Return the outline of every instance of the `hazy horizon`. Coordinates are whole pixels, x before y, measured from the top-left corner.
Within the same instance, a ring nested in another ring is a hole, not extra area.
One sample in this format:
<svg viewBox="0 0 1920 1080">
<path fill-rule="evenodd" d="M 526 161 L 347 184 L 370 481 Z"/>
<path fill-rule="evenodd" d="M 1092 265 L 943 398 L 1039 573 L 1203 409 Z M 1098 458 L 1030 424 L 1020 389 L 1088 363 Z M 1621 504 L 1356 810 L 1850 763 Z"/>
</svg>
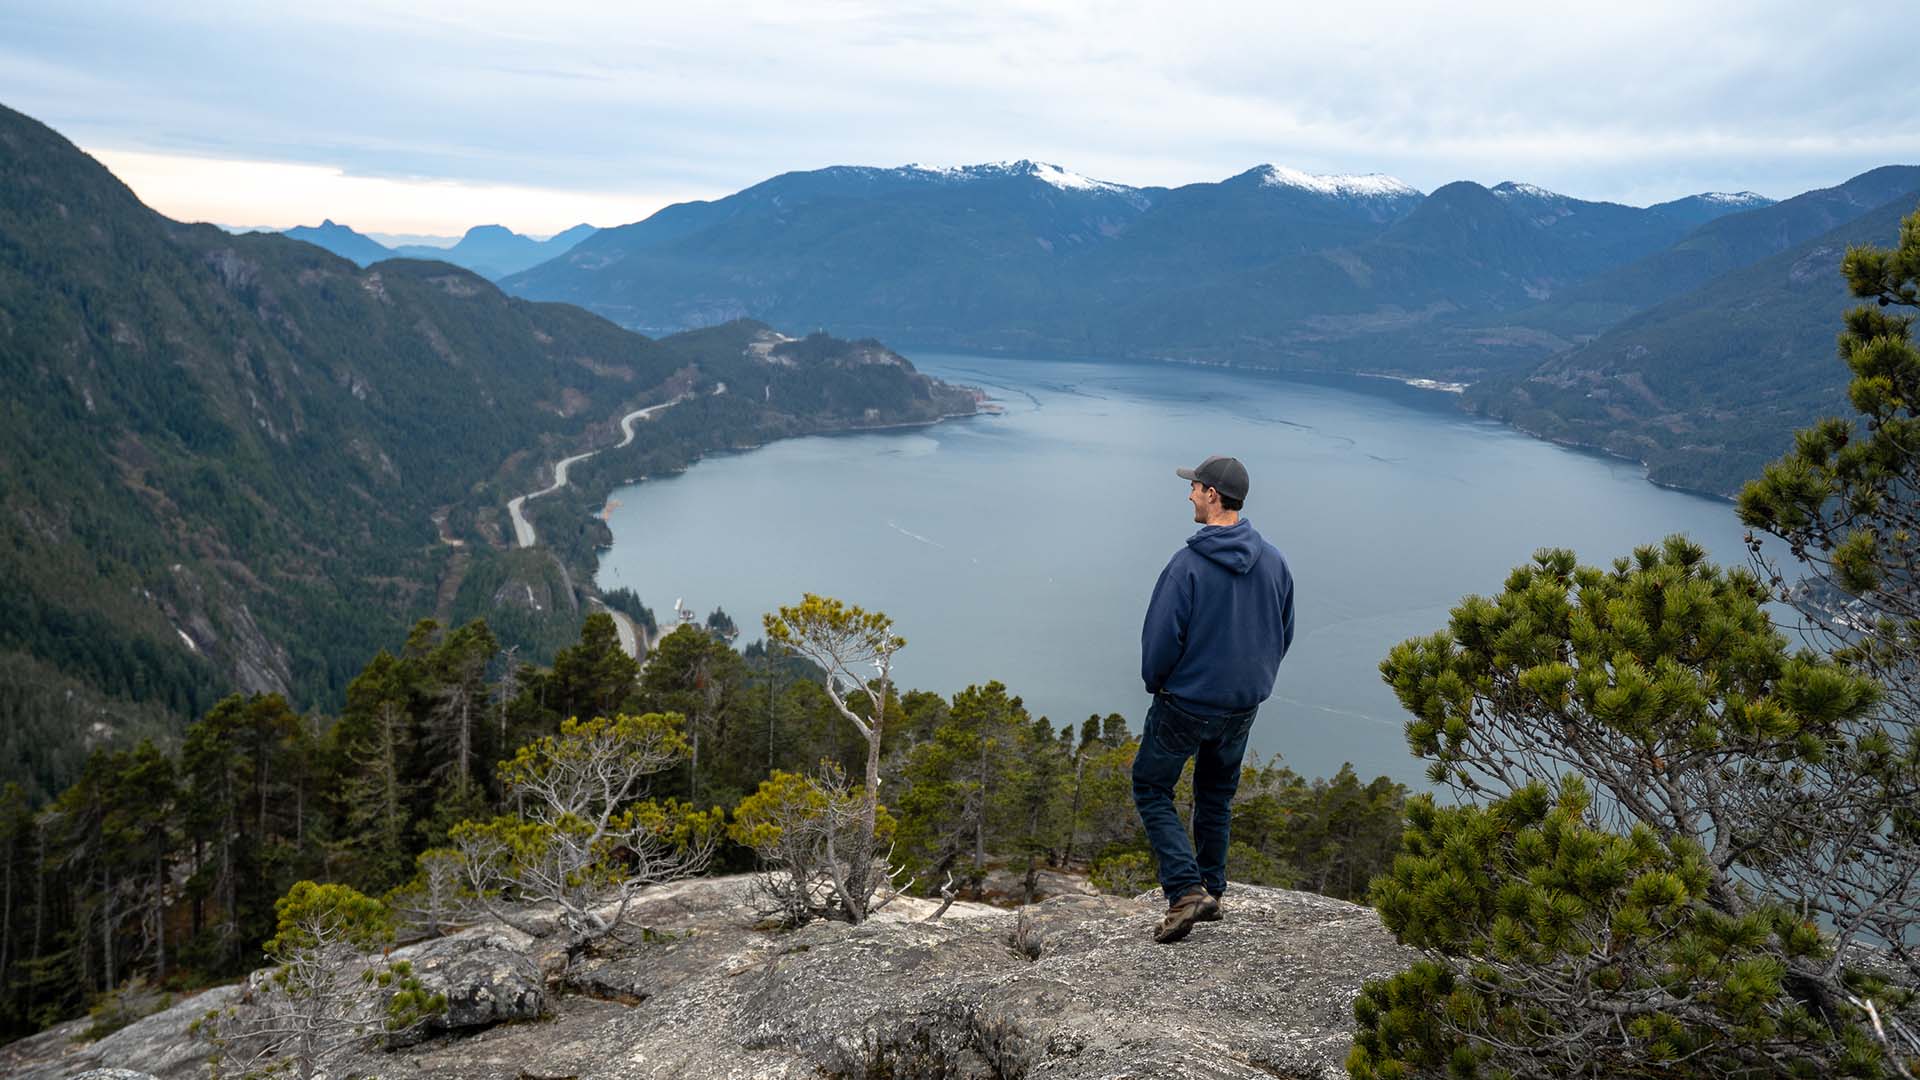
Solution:
<svg viewBox="0 0 1920 1080">
<path fill-rule="evenodd" d="M 99 159 L 124 182 L 150 207 L 177 220 L 210 223 L 234 233 L 261 231 L 284 231 L 298 227 L 318 227 L 328 222 L 347 227 L 388 247 L 415 246 L 452 247 L 473 227 L 499 225 L 535 240 L 544 242 L 566 230 L 584 224 L 597 229 L 612 228 L 637 222 L 675 203 L 668 203 L 639 218 L 610 222 L 576 221 L 570 225 L 545 230 L 520 228 L 495 218 L 477 218 L 450 233 L 395 233 L 364 227 L 358 222 L 330 212 L 320 211 L 304 219 L 278 224 L 238 225 L 228 222 L 171 213 L 140 187 L 143 182 L 153 189 L 156 185 L 155 177 L 135 171 L 133 179 L 114 166 L 112 159 L 118 156 L 110 152 L 103 153 L 80 148 Z M 1691 196 L 1706 194 L 1750 194 L 1759 195 L 1777 202 L 1801 194 L 1805 191 L 1837 186 L 1860 174 L 1852 173 L 1815 183 L 1810 188 L 1781 192 L 1756 191 L 1723 187 L 1680 192 L 1644 203 L 1624 204 L 1642 208 Z M 716 201 L 774 178 L 769 175 L 735 190 L 678 202 Z M 890 166 L 845 162 L 840 167 L 878 168 L 963 168 L 967 166 L 929 166 L 918 163 Z M 180 201 L 171 180 L 162 179 L 157 185 L 161 202 Z M 1556 194 L 1594 202 L 1613 202 L 1617 200 L 1601 199 L 1576 190 L 1556 190 Z M 1102 177 L 1091 177 L 1102 182 L 1137 188 L 1148 188 L 1156 185 L 1137 185 Z M 1916 162 L 1888 161 L 1869 166 L 1863 172 L 1889 165 L 1910 166 Z M 1457 178 L 1492 187 L 1505 181 L 1491 181 Z M 1240 173 L 1225 176 L 1192 183 L 1217 183 Z M 1041 163 L 1061 166 L 1071 172 L 1078 171 L 1056 162 Z M 1249 169 L 1278 162 L 1249 164 Z M 1366 175 L 1357 171 L 1330 175 Z M 1522 178 L 1508 177 L 1513 182 L 1529 183 Z M 1431 194 L 1433 189 L 1422 189 L 1422 195 Z"/>
</svg>

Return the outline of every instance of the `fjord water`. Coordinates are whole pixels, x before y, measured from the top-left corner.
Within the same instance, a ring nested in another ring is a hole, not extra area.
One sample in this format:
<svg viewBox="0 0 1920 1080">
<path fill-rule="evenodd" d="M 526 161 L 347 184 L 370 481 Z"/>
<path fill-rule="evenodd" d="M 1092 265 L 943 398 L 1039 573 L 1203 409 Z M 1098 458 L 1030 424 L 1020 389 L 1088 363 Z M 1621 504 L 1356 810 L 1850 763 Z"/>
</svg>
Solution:
<svg viewBox="0 0 1920 1080">
<path fill-rule="evenodd" d="M 1563 449 L 1457 412 L 1441 393 L 1385 384 L 1367 391 L 1215 369 L 913 354 L 920 370 L 987 390 L 1005 411 L 922 428 L 792 440 L 704 460 L 685 473 L 619 489 L 609 521 L 615 544 L 601 559 L 600 585 L 631 587 L 663 615 L 677 596 L 702 614 L 723 606 L 749 640 L 759 635 L 761 614 L 813 591 L 886 612 L 909 642 L 896 664 L 898 685 L 947 693 L 995 678 L 1057 724 L 1120 711 L 1137 731 L 1149 701 L 1138 676 L 1140 627 L 1148 595 L 1166 560 L 1196 527 L 1176 468 L 1222 452 L 1246 462 L 1253 484 L 1244 515 L 1289 558 L 1297 584 L 1297 635 L 1251 743 L 1307 775 L 1330 775 L 1347 761 L 1361 773 L 1421 783 L 1422 767 L 1405 749 L 1402 712 L 1376 668 L 1393 643 L 1441 628 L 1461 596 L 1498 592 L 1508 571 L 1543 546 L 1571 546 L 1584 562 L 1601 565 L 1672 532 L 1687 533 L 1721 562 L 1743 560 L 1742 528 L 1727 503 L 1653 487 L 1636 464 Z"/>
</svg>

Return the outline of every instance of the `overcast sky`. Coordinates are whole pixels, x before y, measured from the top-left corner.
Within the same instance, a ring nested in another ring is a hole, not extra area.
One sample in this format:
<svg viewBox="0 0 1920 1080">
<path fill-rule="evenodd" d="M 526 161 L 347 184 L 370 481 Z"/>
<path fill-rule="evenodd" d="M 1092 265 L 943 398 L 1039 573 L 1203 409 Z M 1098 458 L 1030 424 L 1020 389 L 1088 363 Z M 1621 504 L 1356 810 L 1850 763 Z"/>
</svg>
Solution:
<svg viewBox="0 0 1920 1080">
<path fill-rule="evenodd" d="M 564 0 L 383 4 L 336 0 L 317 5 L 0 0 L 0 102 L 49 124 L 109 165 L 154 207 L 178 218 L 281 227 L 330 217 L 369 232 L 448 234 L 485 221 L 545 234 L 584 220 L 603 227 L 639 219 L 671 201 L 722 196 L 777 173 L 836 164 L 969 163 L 1028 157 L 1135 186 L 1217 180 L 1267 161 L 1318 172 L 1386 172 L 1427 191 L 1450 180 L 1523 180 L 1584 197 L 1644 204 L 1702 190 L 1754 190 L 1777 198 L 1836 183 L 1878 164 L 1920 162 L 1920 83 L 1910 69 L 1913 23 L 1896 3 L 1657 0 L 1582 4 L 1360 0 L 1063 4 L 1013 0 L 587 4 Z"/>
</svg>

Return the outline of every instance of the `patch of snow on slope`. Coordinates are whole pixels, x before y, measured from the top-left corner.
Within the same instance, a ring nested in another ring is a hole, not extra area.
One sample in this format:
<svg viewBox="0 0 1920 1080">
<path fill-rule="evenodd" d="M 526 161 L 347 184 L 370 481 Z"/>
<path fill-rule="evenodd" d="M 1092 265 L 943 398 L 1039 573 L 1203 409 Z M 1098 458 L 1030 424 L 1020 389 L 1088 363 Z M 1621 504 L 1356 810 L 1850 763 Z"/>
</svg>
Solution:
<svg viewBox="0 0 1920 1080">
<path fill-rule="evenodd" d="M 1262 184 L 1266 186 L 1298 188 L 1330 196 L 1362 197 L 1419 196 L 1421 192 L 1395 177 L 1377 173 L 1354 175 L 1311 174 L 1284 166 L 1266 165 L 1263 169 Z"/>
<path fill-rule="evenodd" d="M 1724 205 L 1755 206 L 1772 203 L 1767 197 L 1751 191 L 1745 191 L 1737 193 L 1709 192 L 1701 194 L 1697 197 L 1706 202 Z"/>
<path fill-rule="evenodd" d="M 894 171 L 901 173 L 922 175 L 934 179 L 952 181 L 963 181 L 975 178 L 970 171 L 979 166 L 958 167 L 952 166 L 929 165 L 921 163 L 909 163 L 899 167 Z"/>
<path fill-rule="evenodd" d="M 1506 181 L 1490 189 L 1495 196 L 1504 199 L 1520 196 L 1550 200 L 1565 198 L 1561 194 L 1534 185 L 1511 181 Z"/>
<path fill-rule="evenodd" d="M 902 171 L 923 174 L 939 180 L 961 182 L 990 178 L 1014 176 L 1031 176 L 1061 190 L 1096 191 L 1127 193 L 1135 190 L 1126 186 L 1092 179 L 1056 165 L 1022 159 L 962 166 L 933 166 L 914 163 L 903 166 Z"/>
<path fill-rule="evenodd" d="M 1086 190 L 1119 191 L 1127 190 L 1119 185 L 1098 181 L 1051 164 L 1041 163 L 1032 163 L 1030 167 L 1033 175 L 1052 186 L 1065 190 Z"/>
</svg>

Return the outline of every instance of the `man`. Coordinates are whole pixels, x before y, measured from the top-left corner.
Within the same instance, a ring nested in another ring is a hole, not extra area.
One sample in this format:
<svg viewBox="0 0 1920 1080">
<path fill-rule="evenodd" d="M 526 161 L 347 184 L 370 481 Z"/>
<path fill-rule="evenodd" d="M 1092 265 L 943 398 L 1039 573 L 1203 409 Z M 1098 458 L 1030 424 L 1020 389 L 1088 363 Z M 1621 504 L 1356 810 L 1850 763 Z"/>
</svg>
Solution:
<svg viewBox="0 0 1920 1080">
<path fill-rule="evenodd" d="M 1142 677 L 1153 698 L 1132 770 L 1136 806 L 1158 862 L 1159 880 L 1170 907 L 1155 932 L 1155 941 L 1171 944 L 1187 936 L 1195 922 L 1219 920 L 1229 841 L 1230 805 L 1237 788 L 1249 732 L 1260 703 L 1271 695 L 1278 667 L 1294 633 L 1293 581 L 1284 556 L 1238 515 L 1250 490 L 1247 470 L 1237 459 L 1212 455 L 1195 468 L 1175 471 L 1188 481 L 1195 522 L 1203 525 L 1170 560 L 1155 585 L 1142 632 Z M 1174 789 L 1189 758 L 1196 760 L 1191 844 L 1174 805 Z"/>
</svg>

